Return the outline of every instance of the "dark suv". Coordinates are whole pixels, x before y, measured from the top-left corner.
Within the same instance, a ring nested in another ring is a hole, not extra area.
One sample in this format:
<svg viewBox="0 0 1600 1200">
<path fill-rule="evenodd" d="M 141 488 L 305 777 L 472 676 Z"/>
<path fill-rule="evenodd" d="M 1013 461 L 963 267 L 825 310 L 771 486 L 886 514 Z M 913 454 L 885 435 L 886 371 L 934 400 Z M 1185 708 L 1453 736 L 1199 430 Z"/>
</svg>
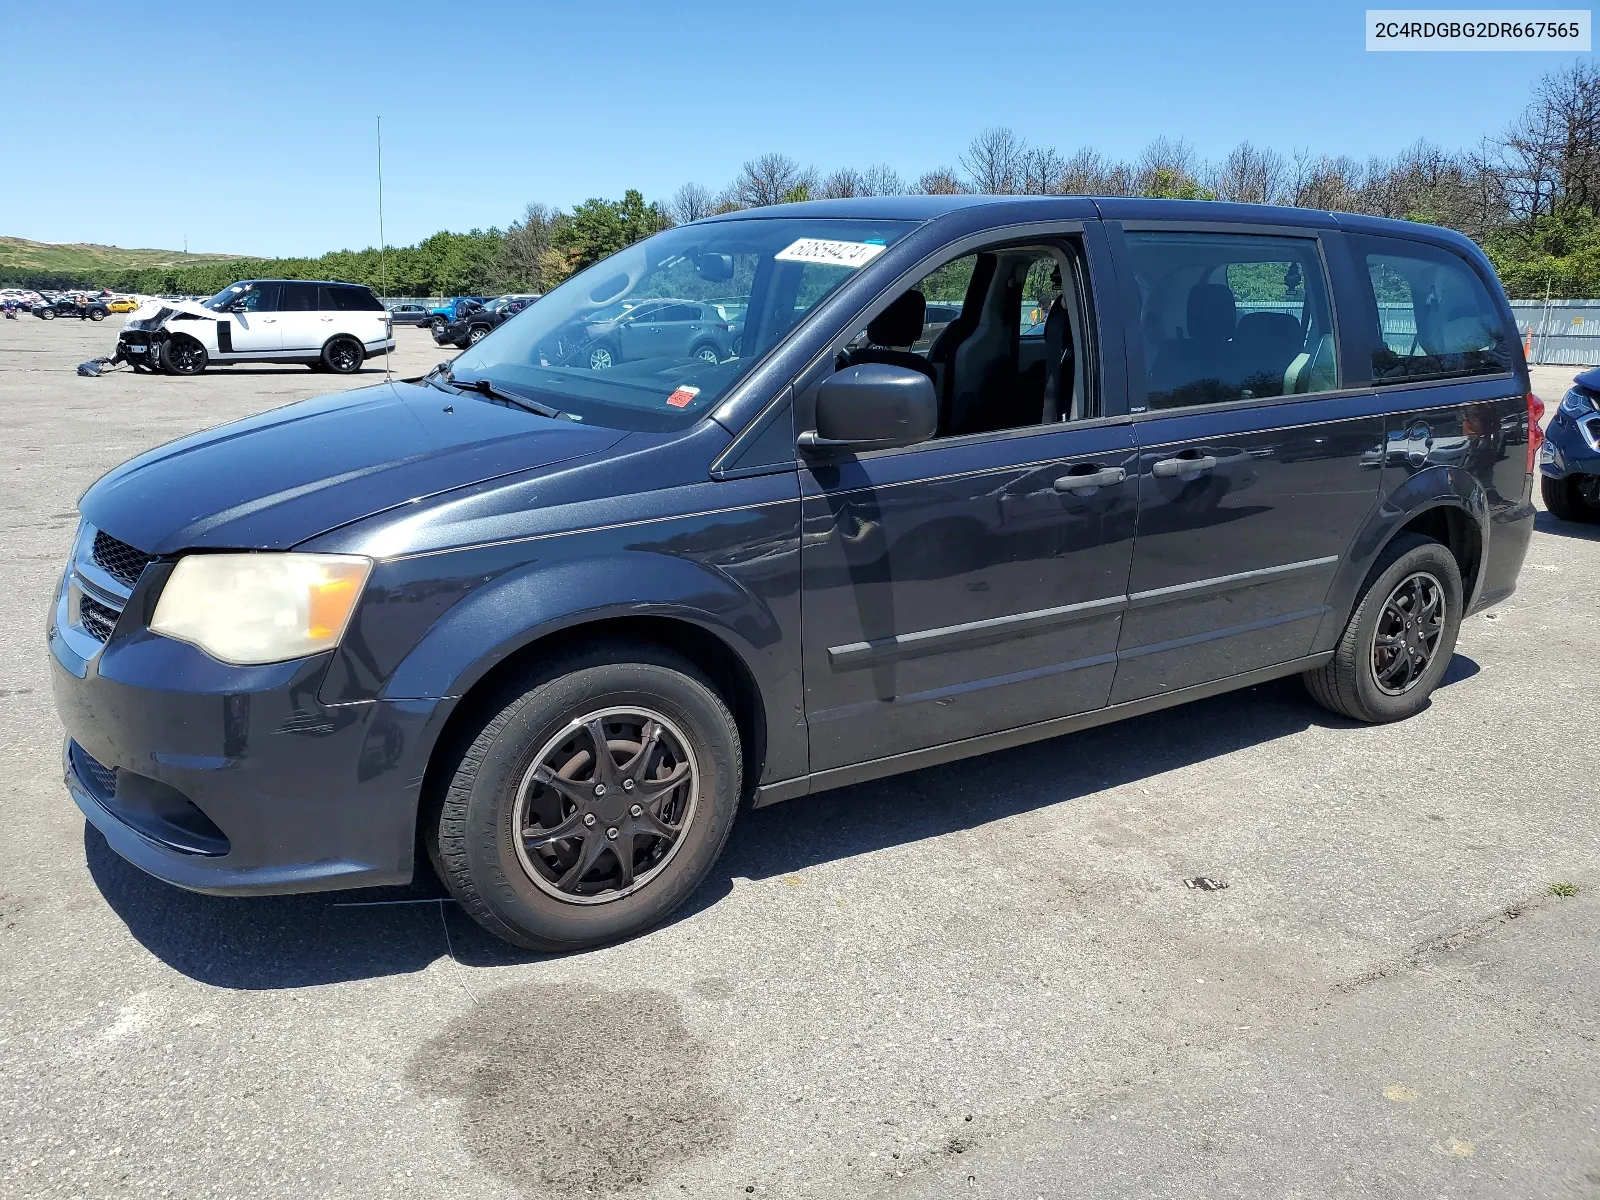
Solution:
<svg viewBox="0 0 1600 1200">
<path fill-rule="evenodd" d="M 1433 227 L 1310 211 L 1193 202 L 958 196 L 817 202 L 730 214 L 660 233 L 575 276 L 485 341 L 426 376 L 284 407 L 144 454 L 92 486 L 48 627 L 70 793 L 116 851 L 160 878 L 205 892 L 268 893 L 409 881 L 420 847 L 465 910 L 520 946 L 569 949 L 628 935 L 664 918 L 706 877 L 739 810 L 1085 728 L 1295 673 L 1320 703 L 1359 721 L 1394 721 L 1421 709 L 1448 666 L 1462 617 L 1512 593 L 1532 529 L 1530 491 L 1540 432 L 1512 316 L 1486 259 L 1465 237 Z M 595 366 L 588 355 L 643 305 L 705 305 L 743 305 L 738 353 L 682 338 Z"/>
<path fill-rule="evenodd" d="M 452 345 L 462 349 L 474 344 L 511 317 L 519 313 L 538 298 L 537 294 L 501 296 L 451 322 L 435 334 L 435 342 L 440 345 Z"/>
</svg>

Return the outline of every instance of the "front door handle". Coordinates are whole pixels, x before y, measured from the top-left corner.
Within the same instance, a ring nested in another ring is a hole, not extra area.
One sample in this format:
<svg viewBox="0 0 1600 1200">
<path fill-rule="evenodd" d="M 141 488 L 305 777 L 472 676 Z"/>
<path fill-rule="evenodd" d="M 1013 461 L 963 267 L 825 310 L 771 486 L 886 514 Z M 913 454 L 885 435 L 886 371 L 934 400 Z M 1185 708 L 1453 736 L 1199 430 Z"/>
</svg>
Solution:
<svg viewBox="0 0 1600 1200">
<path fill-rule="evenodd" d="M 1056 492 L 1078 495 L 1087 495 L 1100 487 L 1111 486 L 1122 483 L 1127 475 L 1125 469 L 1120 467 L 1107 467 L 1095 471 L 1078 474 L 1069 474 L 1056 479 L 1053 486 Z"/>
<path fill-rule="evenodd" d="M 1152 475 L 1159 478 L 1168 478 L 1193 475 L 1209 471 L 1216 466 L 1217 461 L 1214 456 L 1206 455 L 1189 458 L 1174 457 L 1156 461 L 1151 468 Z"/>
</svg>

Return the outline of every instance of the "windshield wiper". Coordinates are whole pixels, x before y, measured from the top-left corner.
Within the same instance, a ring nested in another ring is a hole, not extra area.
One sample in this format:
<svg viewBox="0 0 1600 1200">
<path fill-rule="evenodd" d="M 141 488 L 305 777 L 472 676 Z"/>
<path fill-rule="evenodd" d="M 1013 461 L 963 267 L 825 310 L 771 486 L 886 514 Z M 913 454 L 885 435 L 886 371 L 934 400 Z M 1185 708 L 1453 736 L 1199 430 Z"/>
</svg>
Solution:
<svg viewBox="0 0 1600 1200">
<path fill-rule="evenodd" d="M 467 380 L 456 379 L 447 369 L 440 374 L 448 383 L 459 389 L 475 391 L 487 398 L 509 404 L 548 418 L 557 419 L 566 417 L 565 413 L 553 407 L 498 387 L 486 378 Z"/>
</svg>

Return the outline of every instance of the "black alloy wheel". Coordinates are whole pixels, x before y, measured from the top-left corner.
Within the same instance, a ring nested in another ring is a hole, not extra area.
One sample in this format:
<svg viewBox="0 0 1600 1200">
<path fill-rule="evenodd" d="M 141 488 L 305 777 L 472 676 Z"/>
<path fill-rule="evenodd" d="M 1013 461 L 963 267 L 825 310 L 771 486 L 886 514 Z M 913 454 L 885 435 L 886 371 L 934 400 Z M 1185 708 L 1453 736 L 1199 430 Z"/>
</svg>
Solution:
<svg viewBox="0 0 1600 1200">
<path fill-rule="evenodd" d="M 738 726 L 715 686 L 694 664 L 661 646 L 608 641 L 563 655 L 481 703 L 479 722 L 462 729 L 431 781 L 423 832 L 435 869 L 465 911 L 492 933 L 521 947 L 570 951 L 634 935 L 661 921 L 695 890 L 720 854 L 738 810 L 744 775 Z"/>
<path fill-rule="evenodd" d="M 1383 605 L 1374 631 L 1372 643 L 1372 668 L 1377 685 L 1386 695 L 1399 696 L 1414 688 L 1425 675 L 1437 652 L 1444 628 L 1444 586 L 1430 573 L 1421 571 L 1406 577 L 1390 593 Z"/>
<path fill-rule="evenodd" d="M 1464 588 L 1459 564 L 1449 549 L 1438 542 L 1419 534 L 1401 533 L 1385 548 L 1371 570 L 1329 662 L 1302 675 L 1309 693 L 1323 708 L 1369 724 L 1404 719 L 1423 709 L 1442 678 L 1453 654 L 1464 610 Z"/>
<path fill-rule="evenodd" d="M 682 834 L 694 817 L 699 800 L 698 762 L 684 733 L 664 715 L 642 705 L 604 709 L 573 719 L 543 747 L 521 781 L 513 820 L 518 833 L 518 856 L 532 883 L 555 897 L 579 904 L 609 903 L 645 886 L 666 867 L 682 843 Z"/>
<path fill-rule="evenodd" d="M 351 337 L 344 336 L 331 339 L 323 349 L 321 360 L 325 368 L 333 373 L 348 374 L 358 371 L 364 361 L 365 353 L 361 344 Z"/>
<path fill-rule="evenodd" d="M 161 365 L 167 374 L 181 376 L 189 376 L 201 374 L 208 364 L 207 352 L 202 344 L 190 336 L 181 334 L 170 337 L 160 349 Z"/>
</svg>

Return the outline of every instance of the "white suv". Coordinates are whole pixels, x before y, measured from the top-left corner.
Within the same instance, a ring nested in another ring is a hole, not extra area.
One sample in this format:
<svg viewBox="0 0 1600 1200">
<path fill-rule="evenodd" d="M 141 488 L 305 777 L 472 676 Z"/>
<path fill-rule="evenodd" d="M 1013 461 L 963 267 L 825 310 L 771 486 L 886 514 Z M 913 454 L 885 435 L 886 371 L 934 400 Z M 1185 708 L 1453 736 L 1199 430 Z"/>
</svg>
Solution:
<svg viewBox="0 0 1600 1200">
<path fill-rule="evenodd" d="M 367 358 L 393 349 L 390 315 L 369 287 L 345 283 L 291 280 L 238 281 L 204 302 L 156 300 L 130 314 L 112 361 L 127 361 L 137 369 L 161 369 L 170 374 L 194 375 L 213 364 L 241 362 L 290 362 L 339 373 L 356 372 Z"/>
</svg>

